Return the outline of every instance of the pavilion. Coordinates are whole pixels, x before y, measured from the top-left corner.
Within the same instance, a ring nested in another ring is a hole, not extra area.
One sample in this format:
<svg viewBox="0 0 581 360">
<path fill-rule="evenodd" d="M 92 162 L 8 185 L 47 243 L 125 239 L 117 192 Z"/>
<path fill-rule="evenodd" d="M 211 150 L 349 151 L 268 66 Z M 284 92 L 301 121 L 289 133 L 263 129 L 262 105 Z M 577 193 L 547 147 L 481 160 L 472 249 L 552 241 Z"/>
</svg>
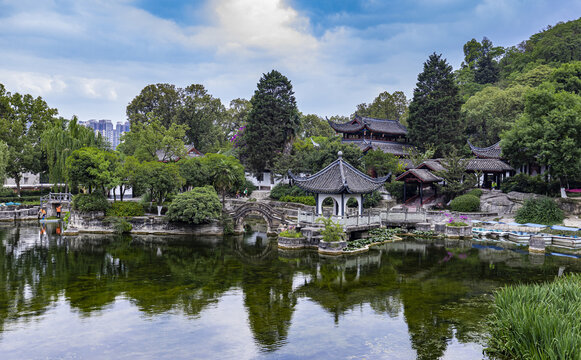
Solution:
<svg viewBox="0 0 581 360">
<path fill-rule="evenodd" d="M 391 174 L 380 178 L 373 178 L 363 173 L 342 159 L 342 151 L 338 151 L 338 159 L 314 175 L 305 177 L 296 176 L 289 171 L 289 175 L 293 182 L 300 188 L 304 190 L 315 194 L 316 206 L 316 215 L 322 215 L 322 206 L 325 199 L 330 198 L 334 200 L 334 215 L 344 216 L 347 203 L 350 198 L 356 199 L 358 203 L 358 214 L 362 216 L 363 206 L 363 195 L 370 193 L 379 188 L 388 180 Z"/>
<path fill-rule="evenodd" d="M 396 178 L 396 181 L 402 181 L 406 184 L 411 183 L 415 183 L 418 188 L 418 192 L 420 199 L 420 205 L 423 205 L 424 201 L 424 189 L 427 185 L 432 189 L 434 193 L 433 197 L 437 197 L 437 189 L 436 184 L 444 180 L 442 178 L 434 174 L 430 170 L 423 168 L 414 168 L 416 169 L 411 169 L 405 172 Z M 406 191 L 406 187 L 404 184 L 403 191 L 403 200 L 405 204 L 407 197 Z"/>
</svg>

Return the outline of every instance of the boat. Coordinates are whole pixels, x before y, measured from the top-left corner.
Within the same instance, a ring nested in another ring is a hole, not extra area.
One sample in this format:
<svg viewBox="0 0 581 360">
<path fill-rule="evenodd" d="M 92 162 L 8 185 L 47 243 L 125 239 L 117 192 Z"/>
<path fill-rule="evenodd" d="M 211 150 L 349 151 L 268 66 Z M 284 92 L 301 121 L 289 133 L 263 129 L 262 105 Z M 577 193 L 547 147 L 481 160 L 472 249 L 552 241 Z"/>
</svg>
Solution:
<svg viewBox="0 0 581 360">
<path fill-rule="evenodd" d="M 498 229 L 491 229 L 489 235 L 496 238 L 504 237 L 508 236 L 509 231 L 506 231 Z"/>
<path fill-rule="evenodd" d="M 473 235 L 474 234 L 480 236 L 486 236 L 490 234 L 490 230 L 482 228 L 472 228 Z"/>
<path fill-rule="evenodd" d="M 519 243 L 528 243 L 531 237 L 531 234 L 529 233 L 524 232 L 520 231 L 512 231 L 508 233 L 508 238 L 512 241 Z"/>
<path fill-rule="evenodd" d="M 564 246 L 572 248 L 581 248 L 581 237 L 576 235 L 567 236 L 557 235 L 553 235 L 552 238 L 552 244 L 558 246 Z"/>
</svg>

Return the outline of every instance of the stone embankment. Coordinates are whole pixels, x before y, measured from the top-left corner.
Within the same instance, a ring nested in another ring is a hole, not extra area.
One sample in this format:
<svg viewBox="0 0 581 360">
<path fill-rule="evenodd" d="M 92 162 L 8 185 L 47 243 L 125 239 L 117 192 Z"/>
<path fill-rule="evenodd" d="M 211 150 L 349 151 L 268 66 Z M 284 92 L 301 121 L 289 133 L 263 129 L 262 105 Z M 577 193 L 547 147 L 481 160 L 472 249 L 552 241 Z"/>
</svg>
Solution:
<svg viewBox="0 0 581 360">
<path fill-rule="evenodd" d="M 38 217 L 39 207 L 37 206 L 18 205 L 16 206 L 6 206 L 0 207 L 0 222 L 25 221 L 37 221 Z"/>
<path fill-rule="evenodd" d="M 522 207 L 526 200 L 543 196 L 541 195 L 529 193 L 513 192 L 505 193 L 498 191 L 485 191 L 481 197 L 481 211 L 495 213 L 502 215 L 516 214 L 517 210 Z M 562 210 L 569 214 L 577 215 L 581 214 L 581 200 L 573 199 L 565 199 L 559 198 L 556 199 L 557 203 Z"/>
<path fill-rule="evenodd" d="M 130 232 L 132 234 L 182 235 L 223 235 L 223 227 L 221 223 L 217 221 L 207 224 L 197 225 L 182 223 L 173 223 L 168 221 L 166 217 L 162 216 L 142 216 L 138 217 L 129 217 L 124 219 L 131 224 L 132 228 Z M 115 227 L 113 222 L 106 218 L 102 212 L 83 213 L 73 212 L 72 211 L 67 228 L 63 235 L 76 235 L 80 233 L 115 233 Z"/>
</svg>

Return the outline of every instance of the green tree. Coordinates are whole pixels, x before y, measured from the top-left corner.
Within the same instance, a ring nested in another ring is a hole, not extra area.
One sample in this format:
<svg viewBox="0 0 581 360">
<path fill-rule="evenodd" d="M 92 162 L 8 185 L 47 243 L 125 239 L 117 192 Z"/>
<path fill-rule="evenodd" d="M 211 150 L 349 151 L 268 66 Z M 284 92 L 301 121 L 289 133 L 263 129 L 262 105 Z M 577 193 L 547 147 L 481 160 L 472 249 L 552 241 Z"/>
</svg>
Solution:
<svg viewBox="0 0 581 360">
<path fill-rule="evenodd" d="M 195 157 L 193 158 L 184 158 L 177 162 L 178 168 L 179 166 L 180 176 L 185 180 L 184 185 L 186 189 L 190 189 L 196 187 L 202 187 L 211 184 L 209 172 L 210 169 L 206 166 L 206 162 L 202 161 L 203 157 Z"/>
<path fill-rule="evenodd" d="M 370 150 L 364 155 L 363 160 L 365 167 L 367 173 L 373 176 L 380 177 L 390 174 L 395 174 L 403 172 L 405 169 L 400 163 L 398 158 L 394 155 L 389 153 L 384 153 L 380 148 L 375 150 Z"/>
<path fill-rule="evenodd" d="M 220 154 L 207 154 L 202 160 L 206 167 L 209 179 L 217 192 L 221 194 L 223 205 L 224 203 L 226 193 L 232 189 L 244 183 L 245 179 L 244 168 L 238 160 L 232 156 L 227 156 Z"/>
<path fill-rule="evenodd" d="M 408 105 L 409 103 L 405 95 L 402 91 L 396 91 L 391 94 L 385 90 L 377 96 L 372 103 L 368 104 L 364 103 L 357 105 L 356 115 L 385 119 L 398 120 L 404 124 L 407 122 L 408 110 Z"/>
<path fill-rule="evenodd" d="M 45 169 L 46 163 L 44 159 L 40 140 L 42 132 L 51 122 L 57 113 L 56 109 L 49 108 L 45 101 L 41 97 L 33 98 L 30 94 L 22 95 L 18 93 L 10 94 L 0 83 L 0 140 L 8 145 L 8 157 L 6 174 L 15 180 L 18 194 L 20 194 L 20 185 L 22 174 L 28 172 L 39 173 Z"/>
<path fill-rule="evenodd" d="M 128 156 L 133 156 L 141 162 L 158 160 L 166 162 L 169 161 L 174 161 L 185 156 L 185 144 L 187 125 L 180 125 L 173 123 L 167 127 L 163 126 L 161 121 L 150 112 L 146 117 L 149 121 L 136 123 L 132 126 L 130 131 L 122 134 L 122 143 L 118 146 L 119 151 Z"/>
<path fill-rule="evenodd" d="M 477 83 L 482 84 L 486 84 L 495 83 L 499 76 L 499 67 L 496 58 L 504 53 L 504 49 L 501 47 L 494 47 L 491 41 L 485 37 L 482 39 L 479 56 L 476 61 L 474 71 L 474 78 Z"/>
<path fill-rule="evenodd" d="M 300 129 L 299 131 L 300 137 L 304 139 L 317 136 L 330 137 L 335 135 L 335 131 L 331 127 L 327 121 L 319 116 L 314 114 L 310 114 L 306 115 L 301 114 L 300 119 Z"/>
<path fill-rule="evenodd" d="M 466 132 L 472 143 L 478 146 L 489 146 L 499 141 L 501 133 L 511 128 L 515 121 L 524 111 L 525 95 L 531 88 L 519 85 L 517 85 L 506 89 L 502 89 L 494 86 L 490 86 L 485 88 L 468 99 L 466 103 L 462 105 L 462 117 L 466 126 Z"/>
<path fill-rule="evenodd" d="M 560 179 L 562 185 L 569 179 L 579 179 L 581 172 L 581 113 L 581 96 L 563 91 L 556 91 L 549 83 L 528 93 L 525 97 L 525 111 L 510 130 L 503 134 L 501 144 L 504 156 L 517 166 L 529 163 L 536 163 L 547 166 L 552 177 Z"/>
<path fill-rule="evenodd" d="M 177 123 L 187 125 L 188 129 L 186 135 L 189 143 L 195 145 L 197 149 L 204 153 L 211 151 L 217 151 L 221 145 L 225 144 L 227 140 L 227 134 L 218 128 L 218 124 L 223 123 L 223 118 L 227 117 L 226 110 L 219 99 L 214 97 L 207 92 L 203 85 L 193 84 L 182 90 L 183 98 L 183 106 L 179 109 L 177 117 Z M 230 129 L 224 129 L 226 132 Z"/>
<path fill-rule="evenodd" d="M 131 125 L 131 130 L 138 123 L 147 124 L 153 119 L 159 119 L 161 123 L 164 127 L 168 127 L 173 123 L 175 123 L 177 114 L 182 105 L 181 89 L 177 88 L 172 84 L 163 84 L 160 83 L 148 85 L 141 90 L 140 94 L 133 99 L 127 107 L 126 113 Z"/>
<path fill-rule="evenodd" d="M 67 188 L 66 167 L 66 159 L 71 155 L 73 151 L 86 147 L 94 147 L 105 150 L 109 148 L 109 144 L 100 134 L 96 135 L 93 130 L 84 126 L 78 124 L 77 118 L 74 117 L 70 120 L 62 118 L 54 120 L 41 135 L 41 140 L 42 148 L 46 155 L 50 180 L 54 185 L 65 183 L 65 188 Z"/>
<path fill-rule="evenodd" d="M 441 193 L 445 195 L 448 199 L 452 199 L 472 188 L 476 185 L 479 174 L 472 174 L 466 173 L 466 167 L 470 160 L 462 157 L 454 148 L 446 158 L 442 159 L 441 163 L 445 170 L 440 171 L 436 173 L 439 176 L 444 179 L 445 185 L 440 187 Z"/>
<path fill-rule="evenodd" d="M 279 159 L 285 159 L 279 162 L 285 164 L 290 167 L 281 167 L 276 170 L 277 174 L 285 175 L 290 170 L 296 173 L 302 173 L 313 174 L 317 172 L 330 164 L 338 158 L 338 152 L 341 151 L 344 160 L 360 170 L 364 170 L 362 163 L 362 153 L 359 147 L 352 144 L 342 143 L 340 137 L 324 138 L 326 137 L 317 137 L 313 138 L 314 144 L 310 139 L 298 140 L 294 143 L 292 153 Z"/>
<path fill-rule="evenodd" d="M 225 115 L 220 119 L 222 119 L 220 125 L 225 134 L 230 138 L 244 127 L 246 126 L 247 122 L 247 118 L 252 106 L 249 100 L 238 98 L 231 101 Z"/>
<path fill-rule="evenodd" d="M 424 64 L 423 72 L 418 75 L 418 81 L 415 88 L 412 102 L 410 103 L 408 125 L 410 139 L 422 149 L 433 146 L 436 156 L 442 156 L 450 151 L 454 147 L 460 147 L 465 140 L 464 135 L 464 128 L 460 118 L 461 97 L 452 72 L 452 68 L 441 56 L 433 53 Z"/>
<path fill-rule="evenodd" d="M 425 151 L 421 151 L 416 148 L 411 147 L 408 151 L 406 157 L 411 163 L 415 168 L 424 162 L 429 159 L 433 159 L 435 151 L 432 147 L 428 147 Z"/>
<path fill-rule="evenodd" d="M 158 206 L 162 206 L 168 195 L 177 191 L 183 184 L 184 180 L 180 175 L 178 166 L 174 163 L 166 163 L 155 161 L 142 163 L 137 170 L 135 182 L 138 192 L 147 192 L 152 202 L 155 201 Z"/>
<path fill-rule="evenodd" d="M 567 63 L 562 65 L 558 68 L 554 70 L 550 77 L 550 81 L 555 85 L 556 90 L 562 90 L 580 95 L 581 95 L 581 61 L 573 61 L 575 62 Z"/>
<path fill-rule="evenodd" d="M 120 193 L 120 201 L 123 201 L 124 195 L 127 189 L 135 186 L 136 180 L 137 170 L 139 167 L 139 161 L 135 157 L 131 156 L 122 156 L 120 160 L 119 166 L 117 166 L 113 175 L 114 179 L 114 185 L 119 187 Z M 115 196 L 115 192 L 113 195 Z"/>
<path fill-rule="evenodd" d="M 108 189 L 113 186 L 114 174 L 119 162 L 118 156 L 114 153 L 96 148 L 86 147 L 73 151 L 66 161 L 66 177 L 69 182 L 75 186 L 80 185 L 86 187 L 90 193 L 98 189 L 102 194 L 106 194 Z"/>
<path fill-rule="evenodd" d="M 179 222 L 184 222 L 196 224 L 208 223 L 220 217 L 221 211 L 220 201 L 216 192 L 210 185 L 203 187 L 197 187 L 187 192 L 177 195 L 168 208 L 167 216 L 170 221 Z"/>
<path fill-rule="evenodd" d="M 6 176 L 6 171 L 8 156 L 8 146 L 5 142 L 1 141 L 0 142 L 0 183 L 4 183 Z"/>
<path fill-rule="evenodd" d="M 286 152 L 290 151 L 290 145 L 300 126 L 299 115 L 291 83 L 288 79 L 276 70 L 263 75 L 257 85 L 257 89 L 251 101 L 252 109 L 248 116 L 248 123 L 243 138 L 243 145 L 240 151 L 241 157 L 246 165 L 253 173 L 258 174 L 271 167 L 273 154 Z"/>
</svg>

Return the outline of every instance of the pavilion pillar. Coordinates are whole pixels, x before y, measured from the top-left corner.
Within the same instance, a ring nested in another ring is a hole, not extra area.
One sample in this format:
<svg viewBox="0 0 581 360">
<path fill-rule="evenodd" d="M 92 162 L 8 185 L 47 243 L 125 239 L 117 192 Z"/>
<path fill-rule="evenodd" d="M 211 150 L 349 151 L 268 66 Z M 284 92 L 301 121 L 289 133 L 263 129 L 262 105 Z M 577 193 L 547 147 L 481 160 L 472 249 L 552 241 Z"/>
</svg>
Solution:
<svg viewBox="0 0 581 360">
<path fill-rule="evenodd" d="M 319 201 L 319 194 L 317 193 L 313 194 L 315 195 L 315 200 L 316 206 L 315 213 L 316 215 L 320 215 L 321 213 L 319 207 L 320 206 Z"/>
<path fill-rule="evenodd" d="M 360 194 L 360 200 L 358 206 L 358 215 L 360 216 L 362 215 L 363 207 L 363 194 Z"/>
<path fill-rule="evenodd" d="M 340 211 L 341 212 L 340 214 L 342 218 L 345 214 L 344 212 L 345 208 L 344 210 L 345 204 L 344 193 L 342 193 L 341 196 L 341 207 Z"/>
<path fill-rule="evenodd" d="M 403 192 L 403 202 L 405 205 L 406 199 L 406 183 L 404 179 Z"/>
<path fill-rule="evenodd" d="M 419 191 L 420 197 L 420 205 L 423 205 L 423 187 L 421 182 L 418 182 Z"/>
</svg>

